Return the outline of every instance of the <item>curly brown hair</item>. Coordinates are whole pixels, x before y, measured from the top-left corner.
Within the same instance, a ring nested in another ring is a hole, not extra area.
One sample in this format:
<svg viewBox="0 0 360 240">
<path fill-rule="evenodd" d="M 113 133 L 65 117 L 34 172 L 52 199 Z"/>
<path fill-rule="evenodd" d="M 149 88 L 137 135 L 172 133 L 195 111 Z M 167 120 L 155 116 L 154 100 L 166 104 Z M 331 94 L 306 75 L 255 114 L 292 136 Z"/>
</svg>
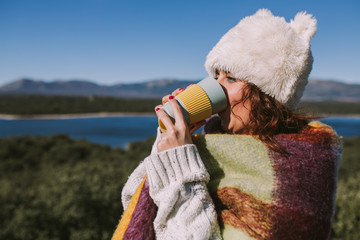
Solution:
<svg viewBox="0 0 360 240">
<path fill-rule="evenodd" d="M 244 133 L 255 135 L 257 135 L 262 142 L 271 149 L 282 154 L 288 154 L 274 139 L 275 134 L 283 134 L 298 133 L 308 124 L 309 120 L 318 118 L 313 116 L 306 116 L 293 111 L 277 100 L 261 91 L 256 85 L 246 82 L 243 94 L 242 99 L 232 107 L 231 111 L 238 119 L 242 121 L 240 117 L 234 113 L 233 109 L 237 104 L 241 104 L 245 107 L 245 102 L 249 100 L 251 108 L 250 111 L 250 119 L 249 123 L 245 125 Z"/>
</svg>

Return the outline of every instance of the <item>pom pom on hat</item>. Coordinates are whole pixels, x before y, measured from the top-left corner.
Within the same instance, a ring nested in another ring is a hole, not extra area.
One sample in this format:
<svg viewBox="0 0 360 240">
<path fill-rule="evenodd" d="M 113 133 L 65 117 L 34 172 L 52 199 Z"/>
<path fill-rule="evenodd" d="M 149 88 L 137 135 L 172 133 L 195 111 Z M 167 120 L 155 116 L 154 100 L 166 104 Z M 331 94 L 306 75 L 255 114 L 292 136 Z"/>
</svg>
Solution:
<svg viewBox="0 0 360 240">
<path fill-rule="evenodd" d="M 243 18 L 238 24 L 227 32 L 210 52 L 207 57 L 205 64 L 205 68 L 210 76 L 215 77 L 217 69 L 232 73 L 234 77 L 250 82 L 258 86 L 262 91 L 278 100 L 292 109 L 296 108 L 308 81 L 308 77 L 311 71 L 313 60 L 310 48 L 310 41 L 315 34 L 317 22 L 315 18 L 305 12 L 298 13 L 290 23 L 286 22 L 284 18 L 275 16 L 267 9 L 260 9 L 254 15 Z"/>
</svg>

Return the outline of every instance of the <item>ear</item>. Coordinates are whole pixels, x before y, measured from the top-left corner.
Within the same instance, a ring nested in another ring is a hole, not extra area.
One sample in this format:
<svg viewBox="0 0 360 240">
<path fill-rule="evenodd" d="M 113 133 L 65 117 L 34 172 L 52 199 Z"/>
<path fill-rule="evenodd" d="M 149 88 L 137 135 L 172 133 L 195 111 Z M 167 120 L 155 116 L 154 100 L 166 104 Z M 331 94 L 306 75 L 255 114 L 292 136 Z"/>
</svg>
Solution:
<svg viewBox="0 0 360 240">
<path fill-rule="evenodd" d="M 302 38 L 309 43 L 315 34 L 317 30 L 317 20 L 310 14 L 305 13 L 307 12 L 300 12 L 295 16 L 294 20 L 291 20 L 290 25 L 293 30 Z"/>
</svg>

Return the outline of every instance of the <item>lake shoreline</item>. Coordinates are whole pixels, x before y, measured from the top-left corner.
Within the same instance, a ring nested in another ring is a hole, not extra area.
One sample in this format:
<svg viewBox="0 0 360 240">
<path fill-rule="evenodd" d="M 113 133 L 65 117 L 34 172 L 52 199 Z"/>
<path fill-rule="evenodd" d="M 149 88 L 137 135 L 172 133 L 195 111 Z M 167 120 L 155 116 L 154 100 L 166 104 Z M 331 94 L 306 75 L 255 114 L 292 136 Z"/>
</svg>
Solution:
<svg viewBox="0 0 360 240">
<path fill-rule="evenodd" d="M 85 113 L 63 114 L 31 114 L 27 115 L 17 114 L 0 114 L 0 120 L 32 120 L 30 119 L 39 120 L 50 120 L 55 119 L 53 120 L 64 119 L 68 119 L 89 118 L 94 118 L 115 117 L 137 117 L 156 116 L 156 114 L 155 113 L 133 112 L 102 112 L 98 113 Z"/>
<path fill-rule="evenodd" d="M 0 138 L 12 136 L 49 136 L 57 134 L 64 134 L 69 136 L 74 139 L 85 139 L 91 142 L 108 145 L 112 147 L 117 147 L 126 148 L 127 144 L 131 142 L 143 140 L 150 137 L 156 136 L 156 130 L 158 126 L 158 121 L 155 114 L 142 113 L 138 114 L 131 113 L 103 113 L 93 114 L 50 115 L 32 116 L 25 116 L 25 119 L 11 120 L 0 120 Z M 328 117 L 319 120 L 332 127 L 337 132 L 339 136 L 350 137 L 360 136 L 360 116 L 349 115 L 345 117 L 339 115 L 336 117 Z M 6 117 L 15 117 L 9 115 Z"/>
</svg>

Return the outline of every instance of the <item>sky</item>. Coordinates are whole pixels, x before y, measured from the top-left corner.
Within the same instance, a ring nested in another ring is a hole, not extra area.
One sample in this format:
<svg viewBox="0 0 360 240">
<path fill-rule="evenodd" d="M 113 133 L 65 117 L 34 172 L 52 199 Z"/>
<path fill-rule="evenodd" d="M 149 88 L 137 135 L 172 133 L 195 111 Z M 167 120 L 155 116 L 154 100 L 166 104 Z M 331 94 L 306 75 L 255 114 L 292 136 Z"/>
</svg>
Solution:
<svg viewBox="0 0 360 240">
<path fill-rule="evenodd" d="M 199 80 L 207 76 L 204 66 L 206 55 L 224 34 L 244 17 L 254 14 L 259 8 L 269 8 L 274 15 L 282 16 L 289 22 L 299 11 L 306 11 L 314 15 L 318 22 L 318 31 L 311 43 L 314 62 L 311 78 L 342 81 L 349 83 L 360 83 L 360 1 L 356 0 L 304 0 L 300 1 L 284 0 L 265 1 L 247 0 L 180 0 L 174 1 L 166 0 L 0 0 L 0 86 L 22 78 L 46 81 L 65 80 L 86 80 L 105 85 L 140 82 L 162 78 L 173 78 L 183 80 Z"/>
</svg>

